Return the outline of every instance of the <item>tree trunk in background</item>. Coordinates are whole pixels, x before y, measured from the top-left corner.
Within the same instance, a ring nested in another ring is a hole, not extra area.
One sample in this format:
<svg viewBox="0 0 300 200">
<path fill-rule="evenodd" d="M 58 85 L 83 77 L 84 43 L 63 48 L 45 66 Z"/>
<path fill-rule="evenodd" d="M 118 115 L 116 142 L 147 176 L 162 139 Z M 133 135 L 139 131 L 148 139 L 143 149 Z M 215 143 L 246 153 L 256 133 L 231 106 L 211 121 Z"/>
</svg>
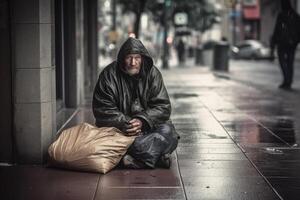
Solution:
<svg viewBox="0 0 300 200">
<path fill-rule="evenodd" d="M 139 38 L 139 32 L 140 24 L 141 16 L 145 9 L 145 7 L 147 0 L 140 0 L 142 1 L 138 1 L 138 8 L 137 12 L 135 12 L 136 19 L 135 21 L 134 28 L 134 32 L 136 36 L 136 38 Z"/>
<path fill-rule="evenodd" d="M 141 12 L 137 12 L 136 14 L 135 12 L 136 18 L 134 26 L 134 32 L 136 36 L 136 38 L 139 38 L 139 30 L 140 24 Z"/>
</svg>

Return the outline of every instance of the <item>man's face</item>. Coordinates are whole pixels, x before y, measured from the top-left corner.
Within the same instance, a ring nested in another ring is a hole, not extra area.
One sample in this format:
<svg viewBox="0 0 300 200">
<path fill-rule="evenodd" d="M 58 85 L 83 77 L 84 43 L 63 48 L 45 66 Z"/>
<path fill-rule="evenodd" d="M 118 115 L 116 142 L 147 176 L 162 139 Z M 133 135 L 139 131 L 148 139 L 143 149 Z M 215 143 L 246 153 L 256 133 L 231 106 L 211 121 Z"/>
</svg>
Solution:
<svg viewBox="0 0 300 200">
<path fill-rule="evenodd" d="M 142 56 L 139 54 L 128 54 L 127 56 L 126 54 L 125 61 L 125 70 L 128 74 L 132 76 L 132 75 L 136 75 L 139 74 L 141 67 L 142 60 Z"/>
</svg>

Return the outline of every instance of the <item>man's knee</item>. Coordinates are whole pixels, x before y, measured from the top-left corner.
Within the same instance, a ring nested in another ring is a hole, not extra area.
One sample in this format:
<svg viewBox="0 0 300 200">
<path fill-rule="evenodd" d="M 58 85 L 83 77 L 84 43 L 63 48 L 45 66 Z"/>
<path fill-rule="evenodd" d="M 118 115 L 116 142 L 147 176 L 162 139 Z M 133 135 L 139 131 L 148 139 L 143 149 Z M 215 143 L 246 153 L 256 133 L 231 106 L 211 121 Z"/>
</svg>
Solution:
<svg viewBox="0 0 300 200">
<path fill-rule="evenodd" d="M 158 131 L 161 135 L 168 136 L 169 136 L 173 134 L 173 130 L 174 128 L 172 124 L 160 124 L 158 128 L 157 129 L 157 133 Z"/>
</svg>

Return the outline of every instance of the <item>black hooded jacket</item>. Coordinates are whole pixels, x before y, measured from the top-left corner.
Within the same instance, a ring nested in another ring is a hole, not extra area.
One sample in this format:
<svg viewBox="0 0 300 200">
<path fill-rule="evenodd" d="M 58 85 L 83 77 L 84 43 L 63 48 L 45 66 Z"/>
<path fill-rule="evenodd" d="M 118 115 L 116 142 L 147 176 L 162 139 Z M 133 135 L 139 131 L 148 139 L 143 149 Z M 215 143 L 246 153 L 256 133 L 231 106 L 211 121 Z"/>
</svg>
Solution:
<svg viewBox="0 0 300 200">
<path fill-rule="evenodd" d="M 271 49 L 274 49 L 276 45 L 286 48 L 296 47 L 300 40 L 300 16 L 295 12 L 291 6 L 290 1 L 286 0 L 281 0 L 282 11 L 278 14 L 273 34 L 271 40 Z"/>
<path fill-rule="evenodd" d="M 133 118 L 138 118 L 143 121 L 145 126 L 151 129 L 155 127 L 156 124 L 164 123 L 169 120 L 171 112 L 171 106 L 168 94 L 163 82 L 162 76 L 158 69 L 153 65 L 153 61 L 148 52 L 139 39 L 129 38 L 121 47 L 116 61 L 113 62 L 103 69 L 100 75 L 94 91 L 92 107 L 93 105 L 93 112 L 96 119 L 96 125 L 99 127 L 115 127 L 125 132 L 125 125 Z M 135 53 L 142 55 L 143 60 L 140 72 L 137 76 L 130 76 L 123 71 L 124 61 L 126 55 Z"/>
</svg>

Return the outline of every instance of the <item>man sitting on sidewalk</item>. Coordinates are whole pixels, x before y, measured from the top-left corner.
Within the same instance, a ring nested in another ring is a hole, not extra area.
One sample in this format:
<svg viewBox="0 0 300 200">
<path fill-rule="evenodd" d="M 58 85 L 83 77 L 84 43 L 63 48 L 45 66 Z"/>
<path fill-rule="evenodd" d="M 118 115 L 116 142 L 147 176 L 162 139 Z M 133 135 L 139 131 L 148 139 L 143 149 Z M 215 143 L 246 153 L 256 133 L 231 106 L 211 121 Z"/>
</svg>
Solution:
<svg viewBox="0 0 300 200">
<path fill-rule="evenodd" d="M 93 112 L 96 119 L 96 125 L 99 127 L 116 127 L 129 136 L 137 136 L 134 142 L 123 159 L 123 163 L 125 167 L 138 168 L 150 167 L 151 168 L 161 165 L 165 167 L 170 167 L 170 158 L 169 154 L 177 148 L 178 136 L 173 125 L 169 120 L 171 112 L 171 106 L 168 94 L 163 82 L 162 76 L 158 69 L 153 65 L 153 61 L 148 52 L 140 40 L 132 38 L 130 38 L 121 46 L 116 60 L 103 69 L 100 75 L 96 86 L 94 90 L 93 101 Z"/>
</svg>

